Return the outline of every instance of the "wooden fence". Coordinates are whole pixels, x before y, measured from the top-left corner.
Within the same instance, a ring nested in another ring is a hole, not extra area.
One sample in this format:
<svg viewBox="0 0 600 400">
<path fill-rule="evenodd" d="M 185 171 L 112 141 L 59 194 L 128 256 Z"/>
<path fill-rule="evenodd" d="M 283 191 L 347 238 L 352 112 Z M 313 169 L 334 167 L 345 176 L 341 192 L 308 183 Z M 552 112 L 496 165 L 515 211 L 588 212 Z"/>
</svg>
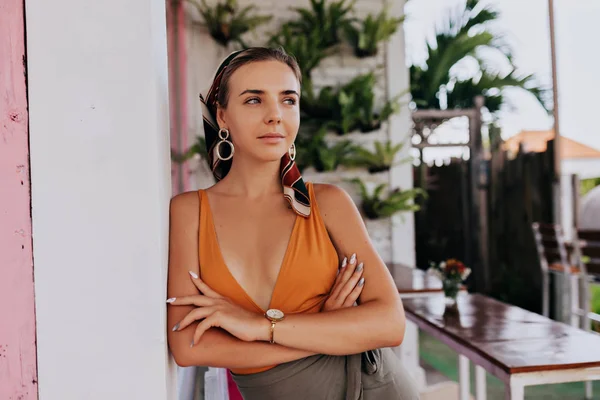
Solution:
<svg viewBox="0 0 600 400">
<path fill-rule="evenodd" d="M 430 197 L 422 204 L 422 210 L 415 217 L 417 264 L 419 268 L 426 268 L 431 260 L 435 262 L 453 257 L 463 260 L 474 270 L 469 283 L 470 288 L 489 294 L 504 301 L 537 312 L 541 311 L 541 275 L 531 229 L 532 221 L 553 222 L 553 182 L 555 178 L 553 158 L 554 144 L 549 142 L 547 151 L 543 153 L 526 153 L 521 150 L 512 160 L 502 147 L 499 132 L 493 129 L 489 134 L 492 138 L 491 153 L 481 163 L 475 164 L 470 160 L 455 159 L 448 165 L 432 167 L 423 164 L 415 169 L 415 185 L 426 189 Z M 471 190 L 473 183 L 469 178 L 476 176 L 478 191 Z M 473 224 L 473 211 L 476 207 L 479 218 Z"/>
</svg>

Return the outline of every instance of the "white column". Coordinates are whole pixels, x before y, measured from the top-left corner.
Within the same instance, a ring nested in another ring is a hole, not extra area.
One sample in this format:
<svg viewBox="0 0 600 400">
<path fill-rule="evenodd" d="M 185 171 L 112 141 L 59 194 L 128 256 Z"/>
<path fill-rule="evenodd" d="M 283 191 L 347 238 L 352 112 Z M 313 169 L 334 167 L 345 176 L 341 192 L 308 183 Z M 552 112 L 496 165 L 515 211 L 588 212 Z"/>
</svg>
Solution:
<svg viewBox="0 0 600 400">
<path fill-rule="evenodd" d="M 169 128 L 165 0 L 106 0 L 93 2 L 74 0 L 26 0 L 27 54 L 30 124 L 33 235 L 39 378 L 39 399 L 44 400 L 153 400 L 175 399 L 175 368 L 168 355 L 165 329 L 168 215 L 170 193 Z"/>
<path fill-rule="evenodd" d="M 410 135 L 412 127 L 411 114 L 407 104 L 410 97 L 408 93 L 409 86 L 409 71 L 405 59 L 405 36 L 402 24 L 386 45 L 386 67 L 388 86 L 388 98 L 392 98 L 403 92 L 407 93 L 401 100 L 404 105 L 399 114 L 392 116 L 389 121 L 389 135 L 392 143 L 407 142 L 397 158 L 402 159 L 410 155 Z M 414 218 L 412 213 L 401 213 L 392 218 L 391 246 L 392 262 L 399 263 L 413 267 L 415 266 L 415 251 Z M 396 350 L 405 366 L 417 381 L 420 387 L 425 386 L 425 376 L 424 371 L 419 365 L 419 350 L 418 327 L 407 320 L 405 337 L 402 345 Z M 393 167 L 390 171 L 390 188 L 409 189 L 413 187 L 412 171 L 413 167 L 410 162 Z M 403 16 L 405 0 L 390 1 L 390 14 L 396 16 Z"/>
<path fill-rule="evenodd" d="M 403 106 L 400 112 L 390 118 L 389 123 L 390 137 L 393 143 L 407 141 L 403 149 L 397 156 L 398 160 L 406 158 L 410 155 L 411 144 L 410 137 L 412 129 L 411 113 L 408 107 L 408 102 L 410 98 L 409 89 L 409 70 L 406 65 L 405 48 L 405 38 L 403 26 L 402 24 L 387 44 L 386 50 L 386 69 L 388 85 L 388 99 L 403 93 L 407 94 L 400 99 Z M 413 213 L 403 213 L 395 215 L 392 219 L 392 261 L 410 266 L 415 266 L 415 251 L 414 220 Z M 404 163 L 393 167 L 390 171 L 390 188 L 412 189 L 413 185 L 413 168 L 412 163 Z M 390 15 L 397 16 L 403 15 L 405 0 L 397 0 L 390 3 Z"/>
</svg>

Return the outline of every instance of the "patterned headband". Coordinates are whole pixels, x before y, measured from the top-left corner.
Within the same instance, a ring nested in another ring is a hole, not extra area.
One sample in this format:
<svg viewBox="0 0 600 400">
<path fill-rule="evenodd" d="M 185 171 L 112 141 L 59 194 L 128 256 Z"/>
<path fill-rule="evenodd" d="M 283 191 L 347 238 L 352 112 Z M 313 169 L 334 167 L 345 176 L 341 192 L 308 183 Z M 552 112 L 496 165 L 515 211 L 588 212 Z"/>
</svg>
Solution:
<svg viewBox="0 0 600 400">
<path fill-rule="evenodd" d="M 206 143 L 210 167 L 216 179 L 220 180 L 226 176 L 230 169 L 232 164 L 232 159 L 226 160 L 221 160 L 217 155 L 219 139 L 219 128 L 216 117 L 218 93 L 224 71 L 231 61 L 246 50 L 240 50 L 232 53 L 223 60 L 217 69 L 213 78 L 210 87 L 201 93 L 200 97 Z M 283 196 L 290 204 L 293 210 L 298 214 L 304 217 L 309 217 L 311 210 L 310 199 L 308 191 L 295 162 L 294 162 L 286 151 L 281 160 L 280 167 L 280 176 L 283 188 Z"/>
</svg>

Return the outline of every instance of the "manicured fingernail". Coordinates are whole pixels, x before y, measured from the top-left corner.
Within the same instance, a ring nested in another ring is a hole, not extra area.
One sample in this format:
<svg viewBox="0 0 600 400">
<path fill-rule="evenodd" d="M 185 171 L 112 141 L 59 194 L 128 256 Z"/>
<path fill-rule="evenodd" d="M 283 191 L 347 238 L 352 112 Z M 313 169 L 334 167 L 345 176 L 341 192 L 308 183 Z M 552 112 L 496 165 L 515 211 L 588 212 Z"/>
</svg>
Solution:
<svg viewBox="0 0 600 400">
<path fill-rule="evenodd" d="M 189 271 L 189 273 L 194 279 L 198 279 L 198 275 L 192 271 Z"/>
<path fill-rule="evenodd" d="M 361 287 L 364 285 L 364 281 L 365 281 L 364 277 L 360 279 L 358 283 L 358 286 Z"/>
<path fill-rule="evenodd" d="M 355 271 L 356 273 L 360 273 L 363 269 L 363 263 L 361 262 L 357 267 Z"/>
<path fill-rule="evenodd" d="M 192 348 L 194 345 L 194 340 L 192 340 L 190 344 L 190 348 Z"/>
<path fill-rule="evenodd" d="M 180 325 L 180 323 L 177 323 L 172 329 L 173 332 L 178 330 Z"/>
<path fill-rule="evenodd" d="M 174 297 L 172 298 L 170 298 L 165 301 L 168 303 L 172 303 L 177 299 Z"/>
<path fill-rule="evenodd" d="M 354 264 L 356 261 L 356 255 L 355 253 L 353 254 L 352 255 L 349 262 L 351 263 L 349 264 Z"/>
<path fill-rule="evenodd" d="M 347 263 L 347 257 L 344 257 L 343 262 L 342 260 L 341 268 L 342 268 L 346 267 Z"/>
</svg>

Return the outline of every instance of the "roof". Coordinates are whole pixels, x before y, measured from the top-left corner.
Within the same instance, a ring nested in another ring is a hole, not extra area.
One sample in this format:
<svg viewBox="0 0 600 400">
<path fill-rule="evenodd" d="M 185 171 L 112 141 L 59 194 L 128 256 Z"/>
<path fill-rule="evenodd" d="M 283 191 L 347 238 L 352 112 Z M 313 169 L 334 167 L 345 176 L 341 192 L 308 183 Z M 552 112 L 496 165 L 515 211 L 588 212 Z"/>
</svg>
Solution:
<svg viewBox="0 0 600 400">
<path fill-rule="evenodd" d="M 503 144 L 504 148 L 514 153 L 518 152 L 519 143 L 523 143 L 525 152 L 545 152 L 548 141 L 554 138 L 555 134 L 553 130 L 547 130 L 545 131 L 523 131 L 507 140 Z M 561 159 L 600 158 L 600 151 L 596 149 L 561 135 L 560 139 Z"/>
</svg>

